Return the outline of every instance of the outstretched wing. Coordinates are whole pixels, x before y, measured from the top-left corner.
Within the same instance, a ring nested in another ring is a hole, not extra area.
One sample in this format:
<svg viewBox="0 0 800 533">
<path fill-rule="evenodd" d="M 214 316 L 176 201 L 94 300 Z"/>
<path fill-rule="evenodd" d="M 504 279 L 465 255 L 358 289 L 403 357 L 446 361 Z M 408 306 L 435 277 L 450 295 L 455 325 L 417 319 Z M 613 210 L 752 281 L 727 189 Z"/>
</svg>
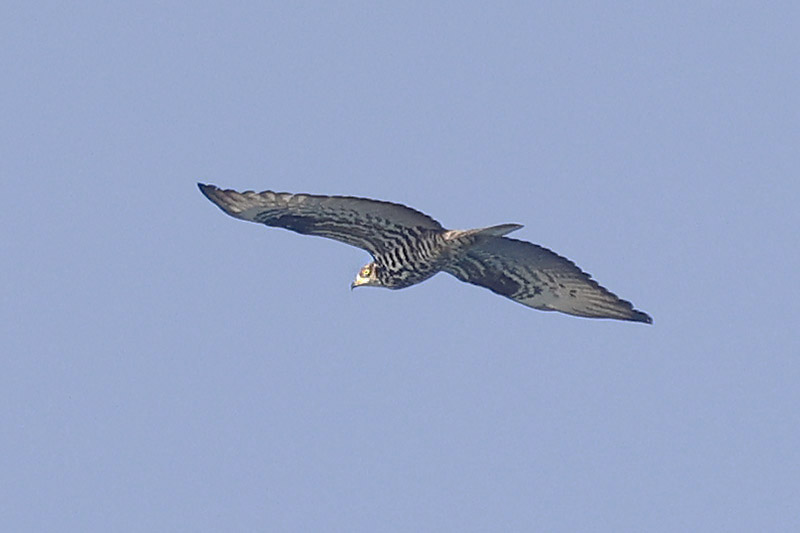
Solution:
<svg viewBox="0 0 800 533">
<path fill-rule="evenodd" d="M 202 193 L 225 212 L 236 218 L 287 229 L 303 234 L 314 235 L 330 238 L 367 250 L 374 255 L 393 248 L 395 244 L 409 229 L 442 230 L 442 226 L 432 218 L 418 211 L 399 204 L 355 197 L 281 193 L 266 191 L 258 193 L 251 191 L 240 192 L 220 189 L 212 185 L 198 184 Z"/>
<path fill-rule="evenodd" d="M 578 316 L 596 318 L 607 318 L 652 323 L 652 318 L 642 311 L 634 309 L 631 303 L 621 299 L 601 286 L 572 262 L 543 247 L 527 242 L 505 237 L 487 237 L 477 242 L 461 259 L 447 265 L 444 270 L 463 281 L 488 288 L 494 292 L 535 309 L 557 311 Z"/>
</svg>

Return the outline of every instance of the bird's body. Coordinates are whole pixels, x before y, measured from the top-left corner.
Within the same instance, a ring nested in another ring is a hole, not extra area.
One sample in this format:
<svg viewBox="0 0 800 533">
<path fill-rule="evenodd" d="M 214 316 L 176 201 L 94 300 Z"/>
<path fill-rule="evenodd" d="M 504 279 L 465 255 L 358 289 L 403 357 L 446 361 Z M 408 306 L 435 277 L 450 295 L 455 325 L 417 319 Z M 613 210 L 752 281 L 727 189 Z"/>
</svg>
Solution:
<svg viewBox="0 0 800 533">
<path fill-rule="evenodd" d="M 374 255 L 374 260 L 377 278 L 380 286 L 392 289 L 402 289 L 421 282 L 429 278 L 441 270 L 443 265 L 447 260 L 448 248 L 440 230 L 424 230 L 416 231 L 412 230 L 398 238 L 394 246 Z"/>
<path fill-rule="evenodd" d="M 482 286 L 527 306 L 542 310 L 554 310 L 583 317 L 619 319 L 651 323 L 652 318 L 600 286 L 570 261 L 538 245 L 504 236 L 522 227 L 516 223 L 469 230 L 447 230 L 431 217 L 403 205 L 362 198 L 283 193 L 222 190 L 212 185 L 199 184 L 200 191 L 230 216 L 306 234 L 327 237 L 364 249 L 372 255 L 373 261 L 361 269 L 351 287 L 376 286 L 393 289 L 401 289 L 421 282 L 441 271 L 448 272 L 463 281 Z"/>
</svg>

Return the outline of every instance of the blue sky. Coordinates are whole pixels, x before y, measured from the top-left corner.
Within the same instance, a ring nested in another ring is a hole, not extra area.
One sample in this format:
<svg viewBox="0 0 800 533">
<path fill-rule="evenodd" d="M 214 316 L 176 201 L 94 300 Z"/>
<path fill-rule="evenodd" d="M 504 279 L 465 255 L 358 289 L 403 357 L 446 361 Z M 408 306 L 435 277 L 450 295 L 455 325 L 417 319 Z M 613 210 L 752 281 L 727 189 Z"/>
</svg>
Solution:
<svg viewBox="0 0 800 533">
<path fill-rule="evenodd" d="M 2 303 L 0 377 L 0 528 L 9 531 L 787 531 L 800 528 L 800 362 L 797 247 L 800 125 L 797 8 L 790 2 L 556 3 L 406 3 L 401 6 L 367 3 L 11 3 L 0 18 L 0 176 L 5 194 L 0 216 Z M 407 203 L 455 229 L 511 222 L 526 224 L 516 235 L 566 255 L 608 288 L 654 316 L 654 326 L 539 313 L 443 274 L 405 291 L 348 290 L 367 253 L 338 243 L 245 223 L 225 216 L 196 190 L 197 180 L 231 188 L 357 195 Z"/>
</svg>

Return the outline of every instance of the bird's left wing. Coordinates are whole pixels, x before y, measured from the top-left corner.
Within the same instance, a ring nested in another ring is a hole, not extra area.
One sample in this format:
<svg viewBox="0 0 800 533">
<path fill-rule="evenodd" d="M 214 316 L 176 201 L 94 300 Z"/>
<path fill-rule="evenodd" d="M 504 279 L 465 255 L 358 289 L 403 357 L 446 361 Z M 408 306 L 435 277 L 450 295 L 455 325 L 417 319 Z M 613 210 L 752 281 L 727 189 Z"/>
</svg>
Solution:
<svg viewBox="0 0 800 533">
<path fill-rule="evenodd" d="M 571 261 L 543 247 L 527 242 L 505 237 L 490 236 L 480 240 L 462 256 L 444 267 L 445 271 L 466 282 L 485 287 L 524 305 L 541 310 L 552 310 L 578 316 L 594 318 L 607 318 L 652 323 L 651 316 L 634 308 L 630 302 L 621 299 L 601 286 Z"/>
<path fill-rule="evenodd" d="M 224 190 L 212 185 L 198 184 L 202 193 L 226 213 L 236 218 L 287 229 L 303 234 L 314 235 L 330 238 L 364 249 L 374 255 L 391 249 L 410 230 L 443 230 L 442 226 L 432 218 L 404 205 L 369 199 L 344 196 L 324 196 L 305 194 L 278 193 L 270 191 L 263 192 Z"/>
</svg>

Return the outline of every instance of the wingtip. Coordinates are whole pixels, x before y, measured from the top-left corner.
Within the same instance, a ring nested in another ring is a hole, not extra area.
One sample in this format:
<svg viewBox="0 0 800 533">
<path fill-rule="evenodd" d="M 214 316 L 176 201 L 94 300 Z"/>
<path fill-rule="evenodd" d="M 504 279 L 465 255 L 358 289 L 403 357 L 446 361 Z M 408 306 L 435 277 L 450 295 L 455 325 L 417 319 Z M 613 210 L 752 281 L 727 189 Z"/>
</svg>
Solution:
<svg viewBox="0 0 800 533">
<path fill-rule="evenodd" d="M 210 193 L 218 189 L 216 186 L 199 182 L 198 181 L 197 185 L 202 194 L 211 200 Z"/>
<path fill-rule="evenodd" d="M 630 320 L 649 324 L 653 324 L 653 320 L 651 316 L 644 312 L 637 310 L 633 310 L 633 314 Z"/>
</svg>

